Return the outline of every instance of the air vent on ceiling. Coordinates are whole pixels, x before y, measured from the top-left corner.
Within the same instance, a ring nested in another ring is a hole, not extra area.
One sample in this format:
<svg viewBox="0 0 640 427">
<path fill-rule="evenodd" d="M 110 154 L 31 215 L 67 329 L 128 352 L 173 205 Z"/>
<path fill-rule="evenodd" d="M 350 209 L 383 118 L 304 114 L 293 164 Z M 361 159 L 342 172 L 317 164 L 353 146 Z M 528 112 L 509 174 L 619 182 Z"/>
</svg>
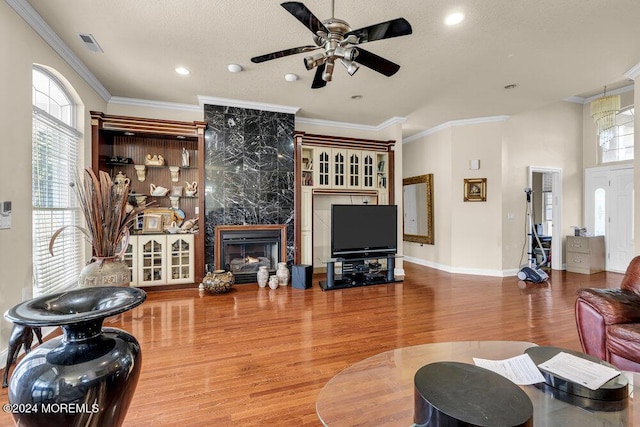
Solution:
<svg viewBox="0 0 640 427">
<path fill-rule="evenodd" d="M 78 35 L 88 49 L 94 52 L 99 52 L 103 53 L 103 51 L 92 34 L 80 33 L 78 33 Z"/>
</svg>

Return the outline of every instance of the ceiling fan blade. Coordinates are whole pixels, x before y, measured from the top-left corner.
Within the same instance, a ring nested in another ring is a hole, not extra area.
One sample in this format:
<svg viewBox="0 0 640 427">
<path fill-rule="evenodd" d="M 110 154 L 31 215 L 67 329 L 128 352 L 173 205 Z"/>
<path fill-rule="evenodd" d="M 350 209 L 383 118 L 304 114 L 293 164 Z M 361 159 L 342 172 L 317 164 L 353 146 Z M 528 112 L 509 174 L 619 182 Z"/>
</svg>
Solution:
<svg viewBox="0 0 640 427">
<path fill-rule="evenodd" d="M 326 86 L 327 82 L 322 78 L 325 68 L 325 64 L 324 63 L 320 65 L 317 68 L 311 88 L 314 89 L 322 88 L 322 87 Z"/>
<path fill-rule="evenodd" d="M 280 5 L 284 8 L 290 13 L 304 25 L 311 30 L 314 35 L 319 31 L 321 31 L 328 34 L 329 32 L 322 22 L 301 2 L 285 2 Z"/>
<path fill-rule="evenodd" d="M 400 68 L 400 66 L 384 58 L 358 47 L 354 47 L 358 53 L 354 61 L 362 65 L 389 77 L 395 74 Z"/>
<path fill-rule="evenodd" d="M 380 23 L 359 29 L 353 30 L 345 34 L 345 38 L 351 35 L 358 36 L 360 44 L 378 40 L 407 35 L 412 34 L 412 27 L 406 19 L 402 18 L 398 18 L 396 19 Z"/>
<path fill-rule="evenodd" d="M 259 63 L 283 57 L 300 53 L 307 52 L 318 49 L 318 46 L 302 46 L 283 50 L 262 55 L 251 58 L 252 63 Z"/>
</svg>

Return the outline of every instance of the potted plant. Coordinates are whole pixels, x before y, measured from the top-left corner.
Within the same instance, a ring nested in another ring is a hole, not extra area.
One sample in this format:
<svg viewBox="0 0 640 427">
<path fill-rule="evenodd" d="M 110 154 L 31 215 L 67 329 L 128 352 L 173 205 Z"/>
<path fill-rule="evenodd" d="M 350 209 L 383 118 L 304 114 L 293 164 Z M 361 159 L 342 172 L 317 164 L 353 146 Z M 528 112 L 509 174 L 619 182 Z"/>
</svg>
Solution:
<svg viewBox="0 0 640 427">
<path fill-rule="evenodd" d="M 92 257 L 89 263 L 82 269 L 78 283 L 80 287 L 109 286 L 129 286 L 131 279 L 131 274 L 128 265 L 121 259 L 128 245 L 130 229 L 138 214 L 147 205 L 134 208 L 127 203 L 130 193 L 130 189 L 128 180 L 115 183 L 106 172 L 99 171 L 97 176 L 91 168 L 85 168 L 82 181 L 78 175 L 75 183 L 71 184 L 76 195 L 85 219 L 86 228 L 73 225 L 61 227 L 52 235 L 49 245 L 49 252 L 53 255 L 54 244 L 58 235 L 70 227 L 77 228 L 88 238 L 92 246 Z"/>
</svg>

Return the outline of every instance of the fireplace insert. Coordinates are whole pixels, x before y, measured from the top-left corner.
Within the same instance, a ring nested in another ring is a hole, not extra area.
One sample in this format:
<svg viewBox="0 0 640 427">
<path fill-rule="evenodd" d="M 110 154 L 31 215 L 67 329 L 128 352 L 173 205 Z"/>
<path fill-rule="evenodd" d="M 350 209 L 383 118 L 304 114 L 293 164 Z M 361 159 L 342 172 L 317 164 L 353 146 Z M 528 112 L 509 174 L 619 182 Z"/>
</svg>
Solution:
<svg viewBox="0 0 640 427">
<path fill-rule="evenodd" d="M 256 282 L 256 275 L 259 267 L 266 266 L 271 274 L 275 274 L 278 262 L 284 261 L 283 249 L 286 242 L 284 235 L 284 226 L 269 226 L 250 225 L 246 226 L 216 226 L 216 247 L 218 248 L 216 258 L 216 268 L 231 271 L 234 275 L 236 283 L 251 283 Z"/>
</svg>

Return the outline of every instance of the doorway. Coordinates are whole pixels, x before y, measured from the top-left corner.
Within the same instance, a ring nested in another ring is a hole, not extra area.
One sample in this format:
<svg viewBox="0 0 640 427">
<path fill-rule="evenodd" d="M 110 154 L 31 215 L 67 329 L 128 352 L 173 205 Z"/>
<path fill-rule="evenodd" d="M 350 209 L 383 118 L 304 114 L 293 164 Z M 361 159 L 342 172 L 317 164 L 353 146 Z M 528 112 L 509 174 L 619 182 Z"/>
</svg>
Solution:
<svg viewBox="0 0 640 427">
<path fill-rule="evenodd" d="M 606 167 L 590 168 L 585 170 L 585 209 L 584 216 L 587 229 L 592 230 L 594 235 L 605 235 L 605 270 L 615 272 L 624 273 L 634 254 L 633 230 L 634 206 L 634 200 L 633 168 L 628 166 Z"/>
<path fill-rule="evenodd" d="M 551 269 L 556 270 L 562 270 L 564 258 L 562 248 L 562 237 L 561 233 L 562 227 L 562 169 L 531 166 L 529 167 L 528 186 L 533 189 L 532 205 L 534 224 L 542 224 L 537 231 L 551 238 Z"/>
</svg>

